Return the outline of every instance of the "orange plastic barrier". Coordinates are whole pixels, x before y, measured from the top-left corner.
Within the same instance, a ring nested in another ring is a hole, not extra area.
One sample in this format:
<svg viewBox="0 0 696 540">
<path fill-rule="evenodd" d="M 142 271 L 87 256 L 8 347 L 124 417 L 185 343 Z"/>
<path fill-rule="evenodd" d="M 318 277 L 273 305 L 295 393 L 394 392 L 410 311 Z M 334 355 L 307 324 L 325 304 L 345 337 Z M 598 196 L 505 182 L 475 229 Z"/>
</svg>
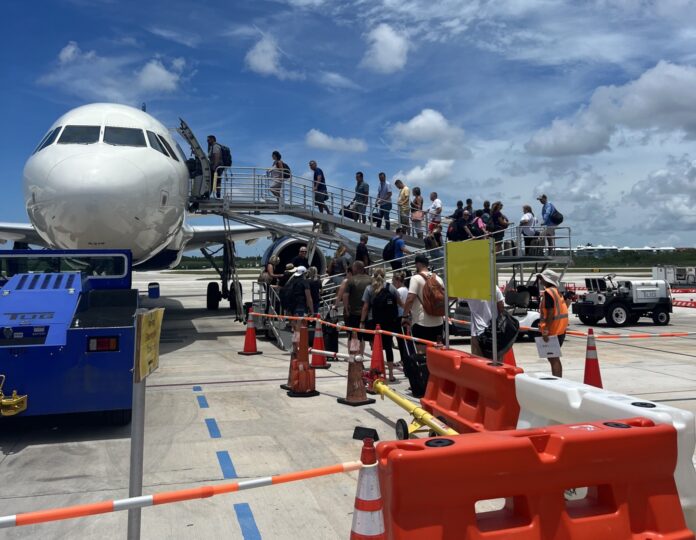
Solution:
<svg viewBox="0 0 696 540">
<path fill-rule="evenodd" d="M 459 436 L 384 442 L 377 446 L 380 482 L 383 496 L 386 533 L 387 539 L 406 540 L 465 539 L 470 540 L 593 539 L 600 540 L 695 539 L 686 527 L 673 475 L 677 459 L 676 430 L 670 425 L 656 425 L 643 418 L 624 420 L 555 426 L 539 429 L 479 433 Z M 486 501 L 485 506 L 501 507 L 501 498 L 506 502 L 504 507 L 487 511 L 475 508 L 478 501 Z"/>
<path fill-rule="evenodd" d="M 494 364 L 489 360 L 473 356 L 465 352 L 449 349 L 427 348 L 427 365 L 430 373 L 425 395 L 421 400 L 422 407 L 436 417 L 444 417 L 446 423 L 460 433 L 507 430 L 516 428 L 520 409 L 516 399 L 514 378 L 516 374 L 524 372 L 521 368 L 505 364 Z"/>
</svg>

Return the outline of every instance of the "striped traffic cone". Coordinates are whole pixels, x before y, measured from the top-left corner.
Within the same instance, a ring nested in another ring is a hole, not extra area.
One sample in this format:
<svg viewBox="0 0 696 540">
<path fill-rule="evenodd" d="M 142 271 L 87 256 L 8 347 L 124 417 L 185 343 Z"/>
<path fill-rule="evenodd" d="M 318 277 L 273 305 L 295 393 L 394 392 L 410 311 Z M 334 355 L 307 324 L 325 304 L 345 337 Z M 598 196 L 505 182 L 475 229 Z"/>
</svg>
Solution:
<svg viewBox="0 0 696 540">
<path fill-rule="evenodd" d="M 591 327 L 588 331 L 588 337 L 585 363 L 584 378 L 584 383 L 599 388 L 603 388 L 595 340 L 593 330 Z"/>
<path fill-rule="evenodd" d="M 325 347 L 322 330 L 322 326 L 321 321 L 317 320 L 312 349 L 317 350 L 324 351 Z M 312 353 L 311 362 L 310 367 L 314 369 L 327 369 L 331 366 L 327 361 L 325 356 Z"/>
<path fill-rule="evenodd" d="M 517 366 L 515 357 L 512 346 L 503 356 L 503 364 L 507 364 L 513 366 Z"/>
<path fill-rule="evenodd" d="M 383 506 L 378 476 L 376 452 L 373 439 L 365 437 L 361 456 L 362 468 L 359 473 L 356 497 L 350 539 L 355 540 L 363 540 L 386 539 L 384 519 L 382 510 Z"/>
<path fill-rule="evenodd" d="M 309 364 L 308 345 L 308 328 L 306 322 L 303 321 L 299 335 L 299 343 L 296 358 L 291 359 L 290 378 L 290 387 L 286 394 L 290 397 L 311 397 L 318 396 L 319 392 L 315 388 L 315 374 L 310 368 Z"/>
<path fill-rule="evenodd" d="M 261 352 L 257 350 L 256 339 L 256 332 L 254 322 L 254 313 L 250 311 L 248 315 L 247 325 L 246 330 L 244 343 L 244 347 L 243 351 L 238 351 L 238 354 L 248 356 L 261 354 Z"/>
<path fill-rule="evenodd" d="M 380 332 L 380 325 L 376 325 L 376 333 L 373 338 L 371 362 L 370 365 L 370 372 L 374 375 L 378 375 L 384 378 L 385 372 L 384 351 L 382 341 L 382 336 Z"/>
</svg>

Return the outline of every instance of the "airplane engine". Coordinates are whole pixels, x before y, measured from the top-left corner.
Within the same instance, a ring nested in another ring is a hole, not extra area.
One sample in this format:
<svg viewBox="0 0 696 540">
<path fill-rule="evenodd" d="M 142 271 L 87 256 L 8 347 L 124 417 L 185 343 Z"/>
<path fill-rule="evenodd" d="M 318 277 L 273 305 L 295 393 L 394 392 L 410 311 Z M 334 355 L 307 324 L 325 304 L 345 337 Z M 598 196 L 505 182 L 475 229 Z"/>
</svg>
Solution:
<svg viewBox="0 0 696 540">
<path fill-rule="evenodd" d="M 294 258 L 298 255 L 300 247 L 308 245 L 305 241 L 286 236 L 278 239 L 269 246 L 262 257 L 262 264 L 264 268 L 272 256 L 276 255 L 280 258 L 281 268 L 284 268 L 286 264 L 291 263 Z M 310 265 L 316 266 L 320 275 L 325 274 L 326 270 L 326 258 L 323 252 L 317 247 Z"/>
</svg>

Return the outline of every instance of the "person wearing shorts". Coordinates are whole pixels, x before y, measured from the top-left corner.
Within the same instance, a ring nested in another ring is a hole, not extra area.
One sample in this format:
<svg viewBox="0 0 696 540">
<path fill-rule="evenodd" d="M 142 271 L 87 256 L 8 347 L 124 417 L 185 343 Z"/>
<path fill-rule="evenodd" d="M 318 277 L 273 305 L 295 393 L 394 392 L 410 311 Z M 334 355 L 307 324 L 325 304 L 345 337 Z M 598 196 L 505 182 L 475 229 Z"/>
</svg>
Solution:
<svg viewBox="0 0 696 540">
<path fill-rule="evenodd" d="M 410 278 L 409 290 L 404 308 L 403 321 L 405 326 L 410 325 L 413 337 L 435 342 L 442 342 L 443 330 L 444 330 L 443 317 L 430 315 L 425 310 L 422 303 L 423 291 L 427 278 L 431 274 L 428 269 L 429 259 L 423 254 L 416 256 L 415 261 L 417 273 Z M 417 342 L 416 347 L 422 355 L 425 351 L 425 346 Z M 440 277 L 436 276 L 437 281 L 444 287 L 444 283 Z"/>
</svg>

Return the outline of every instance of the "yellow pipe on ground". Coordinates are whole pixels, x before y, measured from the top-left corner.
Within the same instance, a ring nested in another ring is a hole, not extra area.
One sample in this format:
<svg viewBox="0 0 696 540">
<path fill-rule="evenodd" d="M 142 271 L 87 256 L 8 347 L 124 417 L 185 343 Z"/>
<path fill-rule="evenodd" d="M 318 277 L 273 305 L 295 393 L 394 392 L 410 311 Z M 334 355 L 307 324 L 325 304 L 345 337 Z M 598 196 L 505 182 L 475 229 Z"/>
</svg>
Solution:
<svg viewBox="0 0 696 540">
<path fill-rule="evenodd" d="M 409 400 L 390 388 L 383 380 L 376 380 L 373 385 L 373 390 L 382 397 L 386 397 L 405 410 L 419 423 L 426 426 L 439 435 L 458 435 L 459 433 L 443 423 L 438 419 L 420 407 L 414 404 Z"/>
</svg>

